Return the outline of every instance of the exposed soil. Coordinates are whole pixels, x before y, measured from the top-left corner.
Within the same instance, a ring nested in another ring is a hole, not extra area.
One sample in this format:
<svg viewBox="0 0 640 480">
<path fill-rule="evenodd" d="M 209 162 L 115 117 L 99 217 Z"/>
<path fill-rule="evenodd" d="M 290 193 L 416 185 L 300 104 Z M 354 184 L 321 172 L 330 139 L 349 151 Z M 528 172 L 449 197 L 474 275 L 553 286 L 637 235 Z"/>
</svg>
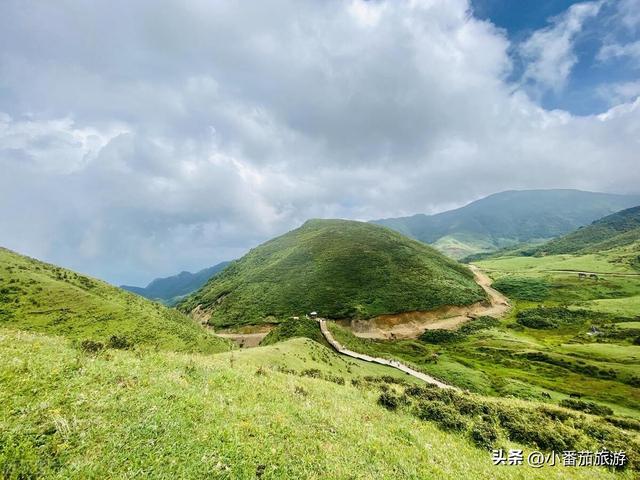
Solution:
<svg viewBox="0 0 640 480">
<path fill-rule="evenodd" d="M 336 323 L 350 329 L 355 335 L 363 338 L 392 339 L 417 338 L 427 329 L 455 329 L 461 324 L 481 316 L 501 317 L 511 308 L 507 297 L 491 287 L 492 280 L 477 267 L 472 265 L 470 268 L 474 274 L 475 280 L 486 292 L 489 300 L 466 306 L 448 306 L 429 311 L 414 311 L 397 314 L 383 315 L 367 320 L 341 320 Z"/>
</svg>

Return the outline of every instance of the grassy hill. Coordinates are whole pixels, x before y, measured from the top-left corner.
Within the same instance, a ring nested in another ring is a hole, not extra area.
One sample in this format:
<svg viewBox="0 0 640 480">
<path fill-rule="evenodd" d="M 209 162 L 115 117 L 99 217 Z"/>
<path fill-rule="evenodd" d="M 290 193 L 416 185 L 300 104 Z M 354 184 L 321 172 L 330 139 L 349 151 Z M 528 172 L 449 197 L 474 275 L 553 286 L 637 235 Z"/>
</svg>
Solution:
<svg viewBox="0 0 640 480">
<path fill-rule="evenodd" d="M 122 346 L 133 345 L 143 345 L 179 351 L 216 352 L 230 349 L 227 342 L 205 331 L 186 316 L 181 313 L 104 283 L 68 270 L 23 256 L 0 247 L 0 325 L 64 336 L 78 341 L 89 340 L 106 343 L 115 335 Z"/>
<path fill-rule="evenodd" d="M 197 290 L 201 287 L 214 276 L 221 272 L 230 262 L 222 262 L 212 267 L 206 268 L 194 273 L 184 271 L 176 275 L 168 277 L 154 279 L 145 287 L 141 287 L 122 285 L 120 288 L 137 294 L 146 298 L 159 301 L 170 306 L 175 304 L 185 296 Z"/>
<path fill-rule="evenodd" d="M 525 242 L 538 242 L 563 235 L 606 215 L 640 204 L 640 195 L 618 195 L 570 190 L 527 190 L 501 192 L 471 203 L 461 208 L 433 215 L 420 214 L 409 217 L 382 219 L 373 222 L 394 229 L 408 236 L 430 244 L 454 258 L 462 258 L 476 253 L 492 251 Z"/>
<path fill-rule="evenodd" d="M 528 254 L 543 255 L 548 255 L 574 253 L 593 253 L 627 245 L 640 241 L 640 205 L 607 216 L 562 237 L 550 241 L 527 252 Z"/>
<path fill-rule="evenodd" d="M 433 309 L 443 305 L 465 305 L 484 299 L 484 291 L 474 282 L 472 273 L 465 267 L 445 257 L 430 247 L 383 227 L 366 223 L 341 220 L 310 220 L 301 227 L 265 243 L 252 250 L 240 260 L 234 262 L 222 273 L 179 304 L 178 308 L 187 313 L 195 308 L 211 312 L 210 324 L 218 326 L 231 326 L 281 321 L 291 316 L 299 316 L 312 311 L 329 318 L 370 318 L 381 314 Z"/>
<path fill-rule="evenodd" d="M 630 435 L 590 415 L 576 415 L 565 409 L 550 409 L 513 399 L 492 403 L 470 396 L 445 398 L 414 388 L 391 369 L 341 358 L 315 342 L 299 339 L 268 347 L 215 355 L 181 354 L 159 351 L 134 352 L 110 350 L 95 355 L 84 353 L 63 339 L 0 328 L 0 468 L 3 478 L 164 478 L 229 478 L 248 479 L 327 478 L 379 479 L 406 478 L 454 480 L 459 478 L 510 480 L 525 478 L 631 480 L 637 471 L 615 472 L 601 468 L 493 466 L 489 450 L 475 445 L 486 439 L 506 448 L 523 448 L 529 453 L 527 432 L 545 432 L 547 440 L 567 439 L 578 447 L 596 449 L 596 442 L 585 435 L 584 429 L 606 438 L 605 445 L 612 448 L 625 439 L 627 452 L 632 449 Z M 485 424 L 481 414 L 472 414 L 474 405 L 500 413 L 509 435 L 522 439 L 523 445 L 503 436 L 502 426 Z M 395 398 L 411 401 L 392 410 Z M 491 441 L 494 429 L 501 437 Z M 467 414 L 456 413 L 464 404 Z M 566 421 L 550 419 L 557 414 Z"/>
</svg>

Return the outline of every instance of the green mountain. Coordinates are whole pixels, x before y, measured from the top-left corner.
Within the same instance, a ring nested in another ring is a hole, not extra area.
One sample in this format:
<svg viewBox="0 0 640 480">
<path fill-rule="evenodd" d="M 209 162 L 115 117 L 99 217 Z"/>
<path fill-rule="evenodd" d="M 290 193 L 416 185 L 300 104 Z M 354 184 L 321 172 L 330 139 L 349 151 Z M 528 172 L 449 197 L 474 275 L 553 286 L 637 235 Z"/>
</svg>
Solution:
<svg viewBox="0 0 640 480">
<path fill-rule="evenodd" d="M 529 254 L 537 254 L 548 255 L 574 253 L 592 253 L 609 250 L 613 248 L 629 245 L 640 240 L 640 205 L 607 216 L 562 237 L 555 239 L 528 251 Z"/>
<path fill-rule="evenodd" d="M 571 190 L 526 190 L 522 191 L 507 191 L 491 195 L 461 208 L 433 215 L 420 214 L 409 217 L 382 219 L 373 222 L 396 230 L 411 237 L 430 244 L 445 254 L 458 259 L 477 253 L 488 252 L 526 242 L 539 242 L 563 235 L 606 215 L 640 204 L 640 195 L 619 195 Z"/>
<path fill-rule="evenodd" d="M 0 326 L 64 336 L 78 341 L 89 340 L 106 343 L 115 341 L 110 337 L 117 337 L 115 342 L 122 346 L 146 345 L 168 350 L 208 353 L 229 350 L 228 343 L 204 330 L 183 314 L 89 277 L 0 248 Z"/>
<path fill-rule="evenodd" d="M 484 291 L 474 282 L 472 273 L 465 267 L 445 257 L 433 249 L 386 228 L 368 223 L 342 220 L 309 220 L 301 227 L 265 243 L 251 251 L 178 305 L 181 311 L 210 315 L 209 324 L 227 326 L 279 322 L 291 316 L 299 316 L 312 311 L 329 318 L 369 318 L 383 314 L 432 309 L 445 305 L 465 305 L 484 299 Z"/>
<path fill-rule="evenodd" d="M 155 279 L 149 283 L 146 287 L 142 287 L 123 285 L 120 288 L 137 294 L 146 298 L 159 301 L 170 306 L 175 304 L 185 296 L 199 289 L 210 279 L 222 271 L 231 262 L 223 262 L 214 266 L 203 269 L 195 273 L 184 271 L 176 275 L 168 277 Z"/>
</svg>

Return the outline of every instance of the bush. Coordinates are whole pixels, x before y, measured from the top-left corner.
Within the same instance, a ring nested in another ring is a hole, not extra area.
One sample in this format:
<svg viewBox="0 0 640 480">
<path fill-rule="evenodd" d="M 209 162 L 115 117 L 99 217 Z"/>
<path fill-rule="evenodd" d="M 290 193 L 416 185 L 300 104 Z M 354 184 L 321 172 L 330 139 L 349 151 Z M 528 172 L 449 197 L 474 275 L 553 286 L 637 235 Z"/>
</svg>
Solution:
<svg viewBox="0 0 640 480">
<path fill-rule="evenodd" d="M 489 450 L 494 448 L 499 437 L 499 433 L 497 427 L 487 419 L 475 424 L 470 431 L 470 436 L 473 442 L 478 446 Z"/>
<path fill-rule="evenodd" d="M 107 346 L 114 349 L 121 349 L 125 350 L 131 348 L 133 345 L 126 337 L 122 336 L 112 335 L 109 339 Z"/>
<path fill-rule="evenodd" d="M 516 277 L 507 277 L 496 280 L 492 285 L 492 287 L 510 297 L 522 300 L 537 301 L 545 300 L 549 294 L 549 284 L 545 281 L 541 279 Z"/>
<path fill-rule="evenodd" d="M 458 431 L 463 431 L 466 427 L 466 423 L 462 416 L 458 413 L 457 409 L 450 405 L 445 404 L 441 402 L 437 402 L 422 401 L 417 406 L 417 415 L 420 419 L 433 421 L 437 423 L 439 427 L 445 430 Z"/>
<path fill-rule="evenodd" d="M 618 417 L 606 416 L 605 420 L 615 426 L 628 430 L 633 430 L 640 431 L 640 421 L 632 418 L 624 417 Z"/>
<path fill-rule="evenodd" d="M 595 320 L 600 318 L 602 314 L 585 310 L 570 310 L 564 307 L 538 307 L 517 312 L 517 322 L 524 326 L 535 329 L 549 329 L 562 327 L 580 325 L 589 320 Z"/>
<path fill-rule="evenodd" d="M 590 414 L 603 416 L 612 415 L 614 411 L 610 408 L 593 402 L 589 402 L 571 398 L 569 399 L 565 399 L 560 402 L 560 406 L 567 408 L 584 412 Z"/>
<path fill-rule="evenodd" d="M 105 348 L 103 343 L 87 339 L 81 342 L 80 347 L 83 352 L 91 354 L 95 354 L 99 352 Z"/>
<path fill-rule="evenodd" d="M 382 393 L 378 399 L 378 404 L 392 411 L 397 409 L 400 402 L 398 397 L 392 393 L 388 391 Z"/>
<path fill-rule="evenodd" d="M 579 436 L 578 432 L 571 428 L 564 425 L 558 421 L 550 421 L 538 413 L 527 411 L 519 412 L 515 408 L 502 405 L 499 409 L 498 417 L 501 425 L 506 429 L 510 440 L 530 445 L 534 445 L 541 449 L 549 451 L 562 451 L 571 449 L 575 449 Z"/>
<path fill-rule="evenodd" d="M 428 329 L 420 336 L 420 340 L 428 343 L 437 344 L 452 343 L 461 340 L 462 336 L 458 332 L 454 330 L 438 329 Z"/>
</svg>

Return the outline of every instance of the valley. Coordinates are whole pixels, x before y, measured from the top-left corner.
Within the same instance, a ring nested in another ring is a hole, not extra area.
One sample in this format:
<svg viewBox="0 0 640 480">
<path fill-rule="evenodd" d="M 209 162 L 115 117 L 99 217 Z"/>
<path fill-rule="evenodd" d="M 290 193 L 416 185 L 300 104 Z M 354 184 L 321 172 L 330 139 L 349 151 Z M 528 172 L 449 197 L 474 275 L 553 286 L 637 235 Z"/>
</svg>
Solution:
<svg viewBox="0 0 640 480">
<path fill-rule="evenodd" d="M 172 309 L 76 273 L 5 250 L 0 250 L 0 381 L 0 467 L 7 478 L 166 477 L 261 478 L 531 478 L 527 469 L 494 467 L 489 451 L 496 448 L 550 451 L 611 449 L 624 450 L 630 464 L 623 469 L 544 467 L 538 472 L 548 479 L 635 478 L 640 460 L 640 278 L 637 266 L 638 245 L 627 215 L 624 229 L 609 237 L 606 249 L 589 245 L 589 226 L 581 229 L 580 249 L 556 253 L 517 251 L 492 254 L 463 266 L 427 246 L 382 227 L 356 222 L 315 220 L 258 247 L 229 266 Z M 449 461 L 453 450 L 463 457 L 461 464 Z M 554 243 L 569 246 L 573 234 Z"/>
</svg>

